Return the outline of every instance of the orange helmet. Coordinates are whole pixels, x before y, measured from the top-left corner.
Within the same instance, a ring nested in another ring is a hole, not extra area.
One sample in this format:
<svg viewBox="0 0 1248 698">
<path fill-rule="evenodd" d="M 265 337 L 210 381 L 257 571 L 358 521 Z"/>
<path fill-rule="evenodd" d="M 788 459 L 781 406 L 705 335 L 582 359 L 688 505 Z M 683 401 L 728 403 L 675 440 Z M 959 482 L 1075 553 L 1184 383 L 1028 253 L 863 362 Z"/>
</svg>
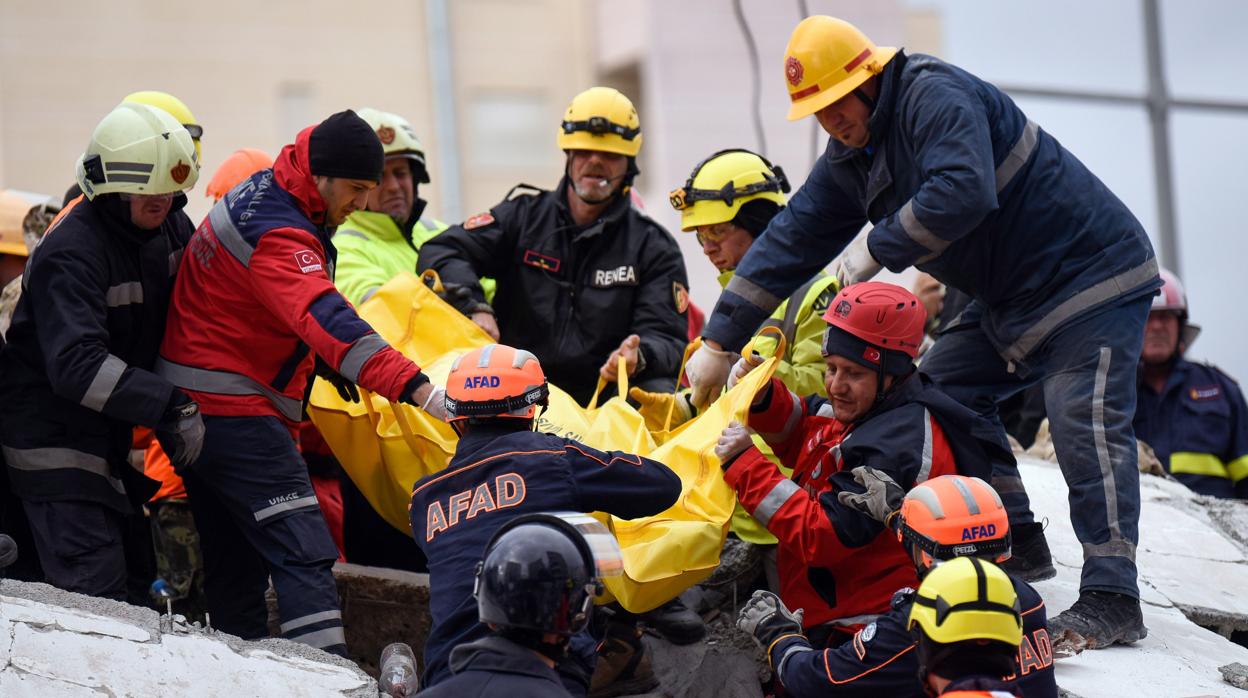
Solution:
<svg viewBox="0 0 1248 698">
<path fill-rule="evenodd" d="M 230 155 L 218 168 L 214 174 L 205 191 L 206 195 L 217 201 L 224 197 L 232 188 L 258 171 L 272 167 L 274 162 L 273 158 L 263 151 L 251 148 L 243 148 Z"/>
<path fill-rule="evenodd" d="M 999 563 L 1010 558 L 1011 538 L 1006 511 L 997 492 L 980 478 L 946 474 L 917 485 L 906 495 L 899 513 L 898 537 L 912 552 L 917 549 L 916 561 L 928 570 L 935 564 L 958 557 L 972 556 Z"/>
<path fill-rule="evenodd" d="M 449 423 L 480 418 L 501 418 L 534 419 L 537 406 L 546 404 L 549 393 L 548 385 L 540 364 L 532 353 L 501 344 L 493 344 L 465 353 L 455 361 L 448 376 L 446 390 L 446 407 Z"/>
</svg>

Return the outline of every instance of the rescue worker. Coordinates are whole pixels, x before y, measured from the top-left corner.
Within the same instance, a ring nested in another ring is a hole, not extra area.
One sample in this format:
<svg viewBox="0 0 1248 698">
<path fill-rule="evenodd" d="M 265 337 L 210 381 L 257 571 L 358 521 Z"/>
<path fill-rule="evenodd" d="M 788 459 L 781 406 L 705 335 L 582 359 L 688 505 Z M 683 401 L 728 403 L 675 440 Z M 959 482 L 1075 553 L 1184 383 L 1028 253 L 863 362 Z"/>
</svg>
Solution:
<svg viewBox="0 0 1248 698">
<path fill-rule="evenodd" d="M 1154 298 L 1145 333 L 1138 382 L 1138 400 L 1133 425 L 1139 439 L 1152 447 L 1166 471 L 1197 493 L 1224 498 L 1248 499 L 1248 407 L 1237 383 L 1215 366 L 1188 361 L 1184 355 L 1201 330 L 1188 321 L 1188 305 L 1185 291 L 1179 279 L 1170 271 L 1163 269 L 1161 273 L 1164 285 L 1160 294 Z"/>
<path fill-rule="evenodd" d="M 461 436 L 448 469 L 415 482 L 410 511 L 413 535 L 429 561 L 431 626 L 425 644 L 423 686 L 435 686 L 450 677 L 448 661 L 452 648 L 484 637 L 489 630 L 479 621 L 472 593 L 472 570 L 487 543 L 504 524 L 526 513 L 542 511 L 605 512 L 627 520 L 657 514 L 677 502 L 682 482 L 666 465 L 628 453 L 599 451 L 569 439 L 533 431 L 538 407 L 546 403 L 549 388 L 539 361 L 530 352 L 501 345 L 491 345 L 465 353 L 454 362 L 447 380 L 446 407 L 449 422 Z M 558 668 L 565 686 L 574 694 L 585 695 L 593 668 L 594 640 L 578 635 L 572 642 L 571 655 Z M 619 682 L 623 693 L 646 692 L 656 683 L 639 672 Z M 644 647 L 634 637 L 636 654 Z"/>
<path fill-rule="evenodd" d="M 235 186 L 257 172 L 273 167 L 274 159 L 262 150 L 251 148 L 243 148 L 234 152 L 219 165 L 204 191 L 206 196 L 212 199 L 214 203 L 220 200 Z"/>
<path fill-rule="evenodd" d="M 419 270 L 436 269 L 444 283 L 462 287 L 467 295 L 457 306 L 499 342 L 530 349 L 549 371 L 549 379 L 584 405 L 593 394 L 600 375 L 613 383 L 620 355 L 625 358 L 631 383 L 646 390 L 672 390 L 687 341 L 687 279 L 681 250 L 668 232 L 631 204 L 630 192 L 642 139 L 639 116 L 629 99 L 614 89 L 596 86 L 575 96 L 567 110 L 558 135 L 558 146 L 567 154 L 563 178 L 553 192 L 520 185 L 501 203 L 428 241 L 421 249 Z M 487 305 L 479 280 L 483 275 L 497 279 L 495 306 Z"/>
<path fill-rule="evenodd" d="M 579 529 L 564 518 L 549 514 L 530 514 L 513 519 L 500 527 L 487 544 L 482 561 L 477 564 L 473 591 L 480 619 L 491 631 L 480 639 L 454 647 L 449 658 L 452 677 L 419 695 L 431 696 L 478 697 L 505 695 L 509 698 L 544 698 L 548 696 L 571 696 L 554 669 L 567 656 L 571 636 L 586 629 L 593 611 L 593 599 L 604 590 L 599 564 L 593 550 Z M 619 547 L 604 526 L 586 515 L 584 521 L 600 530 L 599 539 L 609 543 L 618 557 Z"/>
<path fill-rule="evenodd" d="M 276 588 L 283 637 L 344 655 L 346 650 L 332 565 L 338 556 L 293 437 L 315 361 L 320 358 L 324 375 L 342 391 L 357 383 L 392 401 L 406 401 L 441 415 L 440 393 L 418 367 L 392 348 L 360 318 L 332 285 L 335 252 L 329 233 L 359 206 L 379 180 L 383 164 L 382 147 L 371 127 L 351 111 L 342 111 L 299 133 L 294 143 L 283 148 L 273 168 L 257 172 L 217 203 L 192 237 L 173 292 L 168 323 L 157 372 L 197 398 L 206 416 L 203 454 L 193 466 L 174 464 L 183 479 L 198 528 L 206 573 L 205 585 L 213 626 L 247 639 L 267 636 L 265 594 L 270 576 Z"/>
<path fill-rule="evenodd" d="M 884 525 L 839 498 L 842 493 L 862 493 L 868 484 L 855 469 L 865 465 L 885 473 L 908 488 L 940 475 L 957 473 L 987 477 L 995 461 L 1013 458 L 1006 443 L 989 422 L 939 391 L 913 364 L 926 319 L 922 304 L 905 288 L 877 281 L 846 286 L 833 300 L 824 318 L 828 324 L 822 350 L 827 365 L 825 385 L 829 397 L 811 396 L 802 401 L 775 378 L 756 396 L 747 427 L 734 422 L 724 430 L 716 447 L 727 483 L 735 489 L 740 503 L 779 540 L 780 597 L 789 607 L 805 609 L 805 632 L 817 646 L 836 647 L 888 609 L 890 596 L 899 588 L 918 583 L 913 563 Z M 756 430 L 784 464 L 794 470 L 788 479 L 750 440 Z"/>
<path fill-rule="evenodd" d="M 417 271 L 417 252 L 425 242 L 447 229 L 447 224 L 424 215 L 428 202 L 419 197 L 419 186 L 431 182 L 424 149 L 410 123 L 399 115 L 364 107 L 357 112 L 376 132 L 383 145 L 386 161 L 381 184 L 369 193 L 366 206 L 352 213 L 335 234 L 335 245 L 339 250 L 339 261 L 335 283 L 346 298 L 357 306 L 397 274 Z M 487 303 L 493 298 L 493 281 L 482 280 Z"/>
<path fill-rule="evenodd" d="M 156 484 L 129 465 L 132 430 L 137 425 L 150 426 L 176 463 L 189 463 L 199 450 L 203 429 L 194 400 L 153 371 L 178 261 L 194 227 L 182 210 L 199 173 L 191 135 L 168 113 L 147 105 L 123 102 L 100 121 L 76 167 L 83 200 L 56 224 L 31 256 L 0 364 L 0 437 L 14 493 L 22 499 L 47 581 L 65 590 L 123 600 L 127 598 L 127 561 L 123 542 L 130 520 L 155 490 Z"/>
<path fill-rule="evenodd" d="M 1050 624 L 1095 638 L 1096 646 L 1134 642 L 1147 634 L 1140 611 L 1135 559 L 1140 501 L 1134 439 L 1130 421 L 1135 405 L 1135 375 L 1150 298 L 1160 285 L 1157 263 L 1145 231 L 1124 204 L 1077 159 L 1031 120 L 998 88 L 936 58 L 877 46 L 852 24 L 831 17 L 815 15 L 799 23 L 786 47 L 784 72 L 791 101 L 790 120 L 814 115 L 832 139 L 808 178 L 743 259 L 704 329 L 702 348 L 690 359 L 687 370 L 697 405 L 709 401 L 727 380 L 735 352 L 782 299 L 839 253 L 836 274 L 843 284 L 864 280 L 884 266 L 897 273 L 912 265 L 974 298 L 955 327 L 942 334 L 924 358 L 924 370 L 945 392 L 997 422 L 995 403 L 1035 383 L 1043 383 L 1054 444 L 1070 493 L 1072 523 L 1085 555 L 1079 600 Z M 1017 538 L 1012 568 L 1032 578 L 1053 576 L 1051 557 L 1013 462 L 1001 461 L 992 481 L 1005 500 Z"/>
<path fill-rule="evenodd" d="M 718 279 L 722 287 L 730 281 L 736 267 L 769 222 L 785 205 L 789 185 L 783 171 L 758 154 L 742 149 L 728 149 L 715 153 L 695 166 L 683 187 L 672 192 L 670 198 L 673 207 L 681 212 L 681 227 L 684 232 L 694 231 L 703 252 L 720 273 Z M 821 317 L 838 289 L 836 278 L 820 272 L 780 304 L 763 325 L 780 328 L 786 341 L 785 354 L 774 375 L 798 395 L 823 394 L 824 363 L 820 352 L 822 335 L 826 324 Z M 652 393 L 635 389 L 629 395 L 640 404 L 640 411 L 654 428 L 664 428 L 670 401 L 677 400 L 671 423 L 672 429 L 696 414 L 686 390 L 674 395 L 669 391 Z M 774 339 L 759 340 L 765 350 L 775 346 Z M 738 368 L 743 372 L 748 369 L 749 362 L 742 362 Z"/>
<path fill-rule="evenodd" d="M 802 634 L 795 615 L 772 593 L 757 591 L 739 616 L 738 627 L 754 636 L 768 652 L 770 663 L 789 696 L 882 696 L 922 698 L 927 693 L 918 678 L 919 663 L 915 639 L 907 629 L 915 590 L 905 587 L 893 595 L 889 610 L 839 647 L 816 650 Z M 998 564 L 1010 556 L 1009 520 L 998 494 L 983 479 L 954 475 L 937 477 L 915 486 L 908 494 L 882 473 L 875 473 L 876 496 L 857 501 L 872 504 L 906 548 L 922 580 L 934 567 L 955 558 L 970 556 Z M 1047 631 L 1045 605 L 1036 590 L 1020 578 L 1010 577 L 1020 602 L 1024 631 L 1017 649 L 1019 670 L 1005 680 L 1018 688 L 1025 698 L 1057 698 L 1052 649 Z"/>
</svg>

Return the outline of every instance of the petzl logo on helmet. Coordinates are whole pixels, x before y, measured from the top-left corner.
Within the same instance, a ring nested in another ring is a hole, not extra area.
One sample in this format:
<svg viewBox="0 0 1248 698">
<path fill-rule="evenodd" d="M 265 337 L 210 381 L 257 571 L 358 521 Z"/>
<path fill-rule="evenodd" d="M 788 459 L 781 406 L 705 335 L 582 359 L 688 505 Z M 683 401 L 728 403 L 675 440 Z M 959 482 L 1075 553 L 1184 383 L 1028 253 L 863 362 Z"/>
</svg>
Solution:
<svg viewBox="0 0 1248 698">
<path fill-rule="evenodd" d="M 786 77 L 789 83 L 795 87 L 800 84 L 804 75 L 804 69 L 800 61 L 796 57 L 790 56 L 786 59 L 785 68 Z"/>
<path fill-rule="evenodd" d="M 851 311 L 852 307 L 849 301 L 845 300 L 842 300 L 838 302 L 834 312 L 837 316 L 847 318 Z"/>
<path fill-rule="evenodd" d="M 190 170 L 190 166 L 179 159 L 178 163 L 170 169 L 170 175 L 177 184 L 183 184 L 189 176 Z"/>
<path fill-rule="evenodd" d="M 382 126 L 376 131 L 379 139 L 383 145 L 389 145 L 393 143 L 396 135 L 395 130 L 388 126 Z"/>
</svg>

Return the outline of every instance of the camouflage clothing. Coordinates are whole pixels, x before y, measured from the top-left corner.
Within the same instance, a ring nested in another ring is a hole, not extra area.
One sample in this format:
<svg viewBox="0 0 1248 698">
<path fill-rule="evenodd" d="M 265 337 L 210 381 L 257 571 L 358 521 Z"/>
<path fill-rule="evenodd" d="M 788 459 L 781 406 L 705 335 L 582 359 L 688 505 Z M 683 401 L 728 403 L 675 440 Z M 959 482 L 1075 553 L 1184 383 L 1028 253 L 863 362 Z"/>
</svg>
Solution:
<svg viewBox="0 0 1248 698">
<path fill-rule="evenodd" d="M 169 498 L 148 503 L 158 577 L 166 581 L 174 602 L 174 610 L 192 620 L 203 620 L 205 605 L 203 586 L 204 580 L 203 564 L 199 538 L 188 499 Z M 164 602 L 158 602 L 159 610 L 164 611 Z"/>
</svg>

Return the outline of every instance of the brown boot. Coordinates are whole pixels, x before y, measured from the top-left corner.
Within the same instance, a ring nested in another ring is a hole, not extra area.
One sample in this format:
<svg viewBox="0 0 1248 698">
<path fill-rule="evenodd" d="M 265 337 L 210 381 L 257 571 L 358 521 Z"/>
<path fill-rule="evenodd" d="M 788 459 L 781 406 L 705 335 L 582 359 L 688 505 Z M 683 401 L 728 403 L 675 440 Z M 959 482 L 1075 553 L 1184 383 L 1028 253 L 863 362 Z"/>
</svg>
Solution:
<svg viewBox="0 0 1248 698">
<path fill-rule="evenodd" d="M 589 691 L 589 698 L 607 698 L 648 692 L 658 687 L 659 681 L 653 670 L 649 654 L 641 639 L 642 633 L 635 623 L 612 622 L 608 628 L 607 635 L 599 652 Z"/>
</svg>

